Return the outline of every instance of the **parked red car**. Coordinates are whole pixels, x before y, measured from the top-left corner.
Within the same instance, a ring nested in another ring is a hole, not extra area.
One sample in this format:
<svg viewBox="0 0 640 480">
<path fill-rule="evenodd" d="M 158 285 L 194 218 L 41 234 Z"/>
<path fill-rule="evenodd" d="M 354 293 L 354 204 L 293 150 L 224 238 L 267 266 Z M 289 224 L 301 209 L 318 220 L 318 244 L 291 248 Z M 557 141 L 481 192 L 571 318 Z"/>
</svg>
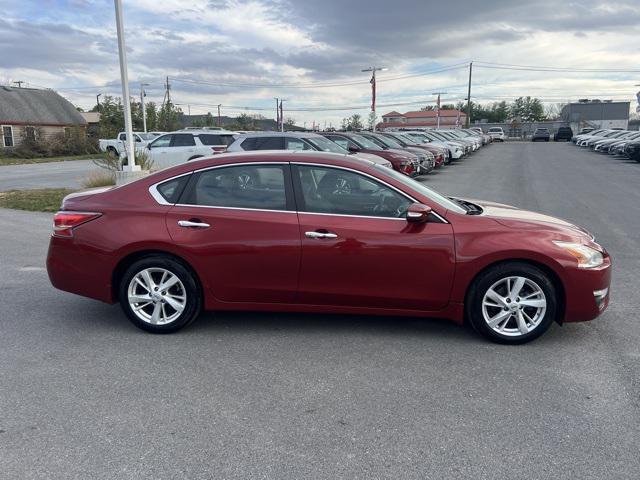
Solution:
<svg viewBox="0 0 640 480">
<path fill-rule="evenodd" d="M 414 177 L 420 174 L 422 169 L 417 155 L 408 151 L 404 151 L 399 149 L 386 149 L 386 150 L 360 135 L 348 132 L 322 132 L 321 135 L 334 142 L 350 152 L 356 153 L 360 152 L 364 153 L 377 155 L 391 162 L 394 169 L 410 177 Z"/>
<path fill-rule="evenodd" d="M 391 169 L 328 153 L 291 151 L 223 154 L 169 168 L 124 186 L 67 195 L 55 216 L 47 263 L 50 280 L 59 289 L 111 303 L 119 302 L 134 325 L 157 334 L 176 331 L 196 318 L 201 310 L 245 310 L 427 316 L 470 322 L 476 330 L 492 340 L 505 343 L 523 343 L 539 336 L 554 322 L 586 321 L 597 317 L 608 305 L 611 263 L 608 253 L 585 231 L 565 221 L 495 203 L 448 198 Z"/>
</svg>

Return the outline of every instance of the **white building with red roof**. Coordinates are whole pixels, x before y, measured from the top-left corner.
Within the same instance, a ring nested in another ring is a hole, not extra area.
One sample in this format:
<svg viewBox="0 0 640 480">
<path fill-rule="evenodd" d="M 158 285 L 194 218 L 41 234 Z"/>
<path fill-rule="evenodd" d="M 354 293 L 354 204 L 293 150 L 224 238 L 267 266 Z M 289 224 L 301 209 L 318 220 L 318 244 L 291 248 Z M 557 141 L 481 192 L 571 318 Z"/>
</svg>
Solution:
<svg viewBox="0 0 640 480">
<path fill-rule="evenodd" d="M 403 114 L 396 111 L 390 112 L 382 116 L 383 121 L 376 128 L 383 129 L 393 127 L 436 127 L 438 123 L 438 112 L 435 110 L 420 110 L 407 112 Z M 456 109 L 447 110 L 441 109 L 439 113 L 440 119 L 440 128 L 454 128 L 457 126 L 464 126 L 466 119 L 465 113 Z"/>
</svg>

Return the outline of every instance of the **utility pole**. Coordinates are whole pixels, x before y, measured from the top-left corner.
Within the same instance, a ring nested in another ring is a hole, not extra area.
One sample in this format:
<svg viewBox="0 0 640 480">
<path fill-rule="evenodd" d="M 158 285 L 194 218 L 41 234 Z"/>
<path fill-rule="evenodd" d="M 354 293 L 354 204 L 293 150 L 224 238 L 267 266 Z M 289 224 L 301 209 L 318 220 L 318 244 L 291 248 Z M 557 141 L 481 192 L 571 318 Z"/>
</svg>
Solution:
<svg viewBox="0 0 640 480">
<path fill-rule="evenodd" d="M 127 66 L 125 41 L 124 34 L 124 27 L 122 13 L 122 0 L 114 0 L 118 43 L 120 71 L 121 75 L 122 92 L 125 126 L 128 161 L 126 166 L 123 166 L 123 170 L 130 172 L 139 171 L 140 167 L 135 164 L 135 146 L 133 138 L 132 120 L 131 116 Z"/>
<path fill-rule="evenodd" d="M 276 102 L 276 129 L 277 131 L 280 130 L 280 125 L 279 102 L 279 98 L 275 97 L 274 98 Z"/>
<path fill-rule="evenodd" d="M 143 87 L 150 85 L 147 83 L 141 83 L 140 86 L 140 97 L 141 105 L 143 120 L 143 129 L 144 133 L 147 133 L 147 128 L 146 113 L 145 102 L 144 97 L 145 99 L 146 93 Z"/>
<path fill-rule="evenodd" d="M 371 108 L 372 116 L 375 117 L 376 107 L 376 71 L 384 71 L 389 70 L 385 67 L 375 67 L 376 66 L 360 70 L 363 72 L 372 72 L 372 77 L 370 81 L 371 86 L 372 98 Z M 376 131 L 375 130 L 376 125 L 374 120 L 372 127 L 372 131 Z"/>
<path fill-rule="evenodd" d="M 469 67 L 469 79 L 468 83 L 467 108 L 467 115 L 465 123 L 465 128 L 469 128 L 471 113 L 471 92 L 472 70 L 472 66 L 473 62 L 470 62 Z"/>
<path fill-rule="evenodd" d="M 218 119 L 218 127 L 221 127 L 221 104 L 219 104 L 217 105 Z"/>
<path fill-rule="evenodd" d="M 96 96 L 97 110 L 99 114 L 101 109 L 100 106 L 99 98 L 102 94 L 103 93 L 98 93 Z"/>
<path fill-rule="evenodd" d="M 18 88 L 22 88 L 22 84 L 27 82 L 20 80 L 18 81 L 15 81 L 11 82 L 18 85 Z"/>
<path fill-rule="evenodd" d="M 289 101 L 286 99 L 280 99 L 279 109 L 280 125 L 280 131 L 283 132 L 284 132 L 284 121 L 283 106 L 283 102 L 285 101 Z"/>
<path fill-rule="evenodd" d="M 441 94 L 445 94 L 448 92 L 434 92 L 433 95 L 437 95 L 437 102 L 436 106 L 437 116 L 437 129 L 440 129 L 440 118 Z"/>
<path fill-rule="evenodd" d="M 171 103 L 170 93 L 170 89 L 169 76 L 166 76 L 165 93 L 163 101 L 163 107 L 167 104 Z"/>
</svg>

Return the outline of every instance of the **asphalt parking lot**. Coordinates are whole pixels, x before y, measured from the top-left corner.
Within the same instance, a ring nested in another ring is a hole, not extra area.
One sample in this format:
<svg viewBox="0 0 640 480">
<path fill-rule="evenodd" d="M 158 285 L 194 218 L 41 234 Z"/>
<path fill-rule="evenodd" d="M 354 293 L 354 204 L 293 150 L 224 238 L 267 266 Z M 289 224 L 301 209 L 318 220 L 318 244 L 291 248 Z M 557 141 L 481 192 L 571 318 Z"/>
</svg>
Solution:
<svg viewBox="0 0 640 480">
<path fill-rule="evenodd" d="M 76 160 L 62 162 L 16 165 L 0 166 L 0 191 L 4 191 L 16 189 L 59 188 L 66 188 L 77 189 L 81 188 L 83 180 L 92 172 L 99 171 L 99 168 L 95 166 L 91 160 Z"/>
<path fill-rule="evenodd" d="M 246 313 L 207 315 L 180 333 L 168 336 L 148 335 L 134 328 L 116 307 L 53 290 L 44 269 L 51 215 L 0 210 L 0 302 L 2 306 L 0 367 L 0 478 L 129 479 L 152 478 L 321 478 L 634 479 L 640 470 L 640 328 L 638 318 L 640 299 L 640 164 L 580 150 L 571 144 L 509 143 L 491 145 L 467 159 L 423 179 L 444 193 L 503 202 L 562 217 L 588 228 L 614 257 L 611 307 L 600 319 L 584 324 L 555 325 L 539 340 L 519 347 L 496 346 L 453 324 L 435 320 L 287 314 Z"/>
</svg>

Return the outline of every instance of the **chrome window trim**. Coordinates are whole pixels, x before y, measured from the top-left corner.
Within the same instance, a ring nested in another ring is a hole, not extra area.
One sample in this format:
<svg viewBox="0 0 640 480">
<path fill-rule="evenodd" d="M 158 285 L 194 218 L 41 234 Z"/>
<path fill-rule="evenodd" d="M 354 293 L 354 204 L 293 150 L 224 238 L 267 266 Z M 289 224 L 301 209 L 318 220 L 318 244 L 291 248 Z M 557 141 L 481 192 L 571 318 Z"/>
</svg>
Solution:
<svg viewBox="0 0 640 480">
<path fill-rule="evenodd" d="M 244 207 L 232 207 L 201 205 L 196 205 L 167 202 L 158 191 L 157 187 L 161 184 L 184 176 L 215 169 L 235 166 L 258 165 L 285 165 L 289 164 L 299 166 L 303 166 L 307 165 L 328 168 L 334 168 L 348 171 L 368 177 L 394 190 L 414 203 L 420 203 L 417 200 L 401 190 L 374 176 L 358 170 L 340 166 L 317 163 L 278 161 L 266 161 L 264 162 L 245 162 L 204 167 L 165 179 L 150 186 L 148 190 L 150 194 L 156 202 L 162 205 L 172 206 L 222 209 L 286 213 L 295 214 L 302 213 L 316 215 L 334 216 L 358 218 L 362 218 L 406 221 L 406 218 L 384 217 L 359 215 L 341 214 L 317 212 L 309 212 L 301 210 L 282 210 L 264 209 Z M 432 213 L 441 222 L 446 224 L 450 223 L 445 218 L 433 210 Z"/>
<path fill-rule="evenodd" d="M 357 218 L 361 218 L 382 220 L 407 221 L 406 218 L 388 217 L 371 216 L 346 214 L 328 213 L 316 212 L 298 211 L 298 213 L 303 214 L 310 215 L 333 216 L 342 217 Z"/>
<path fill-rule="evenodd" d="M 185 207 L 204 208 L 214 209 L 231 210 L 254 211 L 281 213 L 296 214 L 299 212 L 292 210 L 281 210 L 265 209 L 245 207 L 238 207 L 218 206 L 202 205 L 182 204 L 178 203 L 173 206 Z"/>
<path fill-rule="evenodd" d="M 366 176 L 394 190 L 414 203 L 421 203 L 405 192 L 370 174 L 357 170 L 346 167 L 332 165 L 302 162 L 299 163 L 294 161 L 292 164 L 298 166 L 302 166 L 309 165 L 327 168 L 333 168 L 345 170 Z M 370 218 L 375 218 L 405 220 L 404 218 L 370 216 L 358 215 L 333 214 L 331 213 L 318 213 L 325 215 L 331 215 L 355 217 Z M 432 210 L 432 214 L 438 218 L 443 223 L 449 223 L 446 219 L 436 212 Z M 298 210 L 301 213 L 307 213 L 314 214 L 318 212 L 309 212 Z"/>
</svg>

